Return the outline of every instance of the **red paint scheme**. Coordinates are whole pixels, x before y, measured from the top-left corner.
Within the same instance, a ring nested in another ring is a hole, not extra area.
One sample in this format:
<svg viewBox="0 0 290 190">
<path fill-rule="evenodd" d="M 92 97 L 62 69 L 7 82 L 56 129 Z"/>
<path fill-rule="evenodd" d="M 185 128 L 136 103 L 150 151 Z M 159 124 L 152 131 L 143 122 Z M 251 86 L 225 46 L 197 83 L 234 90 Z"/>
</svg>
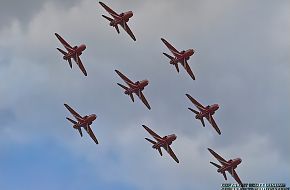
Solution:
<svg viewBox="0 0 290 190">
<path fill-rule="evenodd" d="M 110 26 L 116 27 L 115 28 L 118 33 L 120 33 L 118 26 L 119 25 L 127 32 L 134 41 L 136 41 L 136 39 L 133 33 L 127 24 L 127 23 L 132 16 L 133 16 L 133 12 L 131 11 L 124 12 L 120 14 L 117 13 L 110 8 L 108 6 L 101 2 L 99 2 L 100 4 L 113 18 L 108 17 L 104 15 L 101 15 L 105 18 L 110 21 Z"/>
<path fill-rule="evenodd" d="M 73 59 L 79 67 L 85 76 L 87 76 L 87 73 L 85 69 L 79 56 L 80 56 L 85 49 L 86 49 L 86 45 L 84 44 L 79 45 L 81 46 L 75 46 L 73 47 L 66 42 L 59 34 L 55 33 L 55 34 L 58 39 L 62 44 L 68 52 L 66 52 L 63 50 L 59 48 L 56 48 L 64 55 L 63 58 L 65 60 L 67 60 L 71 68 L 72 68 L 72 64 L 71 59 Z"/>
<path fill-rule="evenodd" d="M 195 51 L 192 49 L 184 50 L 180 52 L 173 47 L 169 42 L 162 38 L 161 39 L 163 43 L 164 43 L 174 56 L 174 57 L 171 56 L 165 53 L 163 53 L 164 55 L 170 59 L 170 64 L 176 65 L 175 66 L 178 73 L 179 71 L 178 63 L 182 63 L 181 64 L 185 69 L 189 75 L 190 75 L 193 80 L 195 80 L 195 77 L 188 63 L 187 62 L 194 53 Z"/>
<path fill-rule="evenodd" d="M 143 93 L 142 92 L 144 89 L 149 83 L 149 81 L 148 80 L 144 80 L 135 82 L 133 82 L 120 72 L 121 71 L 116 70 L 115 71 L 123 80 L 129 87 L 127 87 L 119 83 L 116 83 L 125 90 L 124 93 L 130 96 L 133 102 L 134 102 L 134 100 L 133 93 L 137 95 L 150 111 L 151 108 Z"/>
<path fill-rule="evenodd" d="M 84 116 L 83 117 L 79 115 L 76 111 L 66 104 L 63 105 L 68 109 L 68 110 L 76 119 L 78 121 L 74 121 L 74 120 L 67 117 L 66 119 L 73 123 L 74 124 L 73 127 L 74 128 L 78 130 L 82 138 L 82 132 L 81 128 L 84 128 L 90 136 L 95 142 L 97 145 L 98 143 L 98 142 L 90 126 L 92 123 L 97 117 L 95 114 L 92 114 Z"/>
<path fill-rule="evenodd" d="M 151 143 L 153 144 L 152 148 L 158 150 L 161 156 L 162 156 L 162 154 L 161 147 L 165 149 L 172 158 L 178 163 L 180 162 L 172 150 L 170 146 L 175 139 L 176 141 L 177 136 L 174 134 L 169 135 L 162 137 L 161 137 L 157 134 L 151 130 L 151 129 L 144 125 L 142 125 L 145 129 L 157 142 L 154 141 L 150 139 L 146 138 L 145 139 Z"/>
<path fill-rule="evenodd" d="M 220 129 L 218 127 L 213 117 L 215 111 L 219 109 L 219 105 L 217 104 L 209 105 L 205 107 L 198 102 L 192 97 L 188 94 L 186 94 L 186 95 L 194 105 L 198 108 L 199 112 L 191 108 L 187 108 L 196 114 L 195 118 L 200 120 L 203 126 L 205 126 L 204 119 L 205 117 L 217 132 L 220 136 L 221 134 Z"/>
<path fill-rule="evenodd" d="M 215 152 L 209 148 L 208 149 L 213 156 L 223 165 L 221 166 L 215 163 L 211 162 L 210 163 L 217 167 L 217 172 L 222 173 L 226 181 L 227 179 L 227 177 L 225 172 L 228 171 L 232 176 L 239 184 L 239 185 L 243 187 L 243 185 L 240 179 L 235 170 L 240 163 L 242 162 L 241 158 L 231 159 L 227 161 Z"/>
</svg>

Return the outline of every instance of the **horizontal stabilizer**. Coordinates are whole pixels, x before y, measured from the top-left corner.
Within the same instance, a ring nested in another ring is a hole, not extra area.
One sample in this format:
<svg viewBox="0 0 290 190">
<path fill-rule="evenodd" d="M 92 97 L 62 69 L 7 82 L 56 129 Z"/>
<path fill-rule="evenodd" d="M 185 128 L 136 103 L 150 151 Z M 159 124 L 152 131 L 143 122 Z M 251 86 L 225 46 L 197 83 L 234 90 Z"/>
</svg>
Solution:
<svg viewBox="0 0 290 190">
<path fill-rule="evenodd" d="M 226 181 L 227 179 L 227 177 L 225 172 L 222 172 L 222 173 L 224 177 Z"/>
<path fill-rule="evenodd" d="M 67 117 L 65 118 L 71 122 L 71 123 L 76 124 L 77 122 Z"/>
<path fill-rule="evenodd" d="M 134 98 L 132 93 L 129 94 L 132 101 L 134 102 Z"/>
<path fill-rule="evenodd" d="M 119 86 L 126 90 L 129 88 L 119 83 L 117 83 Z"/>
<path fill-rule="evenodd" d="M 177 63 L 176 62 L 175 66 L 178 73 L 179 73 L 179 68 Z"/>
<path fill-rule="evenodd" d="M 78 128 L 79 134 L 80 132 L 81 138 L 83 136 L 81 128 Z"/>
<path fill-rule="evenodd" d="M 119 25 L 115 25 L 115 28 L 118 34 L 120 33 L 118 26 Z"/>
<path fill-rule="evenodd" d="M 68 60 L 70 67 L 71 69 L 72 67 L 72 62 L 70 57 Z"/>
<path fill-rule="evenodd" d="M 59 48 L 56 49 L 59 51 L 64 55 L 65 55 L 67 54 L 68 53 L 63 50 Z"/>
<path fill-rule="evenodd" d="M 200 119 L 203 126 L 204 128 L 205 126 L 205 125 L 203 117 Z"/>
<path fill-rule="evenodd" d="M 160 147 L 159 146 L 158 151 L 162 157 L 162 152 Z"/>
<path fill-rule="evenodd" d="M 166 53 L 162 53 L 171 60 L 175 58 L 171 56 Z"/>
<path fill-rule="evenodd" d="M 113 22 L 113 19 L 107 16 L 103 15 L 102 16 L 111 22 L 112 20 Z"/>
<path fill-rule="evenodd" d="M 210 163 L 218 168 L 221 168 L 221 166 L 215 163 L 211 162 Z"/>
<path fill-rule="evenodd" d="M 191 108 L 187 108 L 196 114 L 199 114 L 199 112 Z"/>
<path fill-rule="evenodd" d="M 156 142 L 148 138 L 145 138 L 145 139 L 153 144 L 156 144 Z"/>
</svg>

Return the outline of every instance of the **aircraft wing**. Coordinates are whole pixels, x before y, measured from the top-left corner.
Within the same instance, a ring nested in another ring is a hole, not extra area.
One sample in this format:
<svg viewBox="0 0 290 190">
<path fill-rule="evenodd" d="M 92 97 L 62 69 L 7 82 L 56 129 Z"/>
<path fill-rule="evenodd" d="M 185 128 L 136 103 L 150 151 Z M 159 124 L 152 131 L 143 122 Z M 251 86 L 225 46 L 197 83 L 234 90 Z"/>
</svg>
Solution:
<svg viewBox="0 0 290 190">
<path fill-rule="evenodd" d="M 133 33 L 130 28 L 125 21 L 121 24 L 121 25 L 123 29 L 127 32 L 134 41 L 136 41 L 136 39 Z"/>
<path fill-rule="evenodd" d="M 142 125 L 153 138 L 158 141 L 161 141 L 162 139 L 159 135 L 152 131 L 151 129 L 144 125 Z"/>
<path fill-rule="evenodd" d="M 151 108 L 143 93 L 142 92 L 141 90 L 139 94 L 137 94 L 138 96 L 141 100 L 146 106 L 150 111 Z"/>
<path fill-rule="evenodd" d="M 175 57 L 176 57 L 181 55 L 178 50 L 175 49 L 170 43 L 165 40 L 166 39 L 161 38 L 161 39 L 163 42 Z"/>
<path fill-rule="evenodd" d="M 223 165 L 228 165 L 228 162 L 223 158 L 211 149 L 209 147 L 208 149 L 213 156 Z"/>
<path fill-rule="evenodd" d="M 201 111 L 205 110 L 204 106 L 202 105 L 192 97 L 188 94 L 186 94 L 186 95 L 195 106 Z"/>
<path fill-rule="evenodd" d="M 212 115 L 208 114 L 210 115 L 206 116 L 206 117 L 209 122 L 217 132 L 220 136 L 221 134 L 221 132 L 216 123 Z"/>
<path fill-rule="evenodd" d="M 73 49 L 59 34 L 55 33 L 55 34 L 59 41 L 60 41 L 67 51 L 72 51 Z"/>
<path fill-rule="evenodd" d="M 65 104 L 64 105 L 75 118 L 79 121 L 83 119 L 83 117 L 79 115 L 76 111 L 72 109 L 69 105 Z"/>
<path fill-rule="evenodd" d="M 81 60 L 79 56 L 76 54 L 73 58 L 74 60 L 77 64 L 85 76 L 87 76 L 87 74 L 86 69 L 85 69 Z"/>
<path fill-rule="evenodd" d="M 232 169 L 228 170 L 229 172 L 232 176 L 238 183 L 240 185 L 243 187 L 243 185 L 239 177 L 234 169 L 235 168 L 230 168 Z"/>
<path fill-rule="evenodd" d="M 190 75 L 193 80 L 195 80 L 195 77 L 189 65 L 185 59 L 183 63 L 184 64 L 182 64 L 185 69 L 189 75 Z"/>
<path fill-rule="evenodd" d="M 178 159 L 169 145 L 168 144 L 165 148 L 165 149 L 172 158 L 178 163 L 179 163 L 179 160 Z"/>
<path fill-rule="evenodd" d="M 117 70 L 114 71 L 122 78 L 122 79 L 125 83 L 131 87 L 134 86 L 134 83 L 119 71 Z"/>
<path fill-rule="evenodd" d="M 93 132 L 90 126 L 88 124 L 87 128 L 87 132 L 90 136 L 95 142 L 97 145 L 98 143 L 98 141 Z"/>
<path fill-rule="evenodd" d="M 106 5 L 104 3 L 100 2 L 99 2 L 102 7 L 113 17 L 116 19 L 116 18 L 120 18 L 119 14 L 118 14 Z"/>
</svg>

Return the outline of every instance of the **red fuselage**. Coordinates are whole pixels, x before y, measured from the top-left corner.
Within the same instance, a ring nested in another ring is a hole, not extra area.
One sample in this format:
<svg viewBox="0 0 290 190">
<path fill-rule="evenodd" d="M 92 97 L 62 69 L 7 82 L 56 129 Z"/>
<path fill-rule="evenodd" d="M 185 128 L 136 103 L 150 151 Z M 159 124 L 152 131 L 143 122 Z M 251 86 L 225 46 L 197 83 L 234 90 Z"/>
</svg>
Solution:
<svg viewBox="0 0 290 190">
<path fill-rule="evenodd" d="M 77 129 L 81 127 L 85 128 L 87 125 L 91 125 L 94 120 L 95 120 L 97 116 L 94 114 L 90 114 L 92 115 L 88 115 L 84 116 L 82 120 L 78 121 L 78 123 L 77 123 L 73 126 L 76 130 Z"/>
<path fill-rule="evenodd" d="M 164 136 L 161 141 L 159 141 L 155 144 L 152 146 L 152 148 L 157 149 L 161 147 L 165 147 L 172 144 L 173 141 L 177 139 L 175 138 L 177 138 L 175 134 L 171 134 L 171 135 Z"/>
<path fill-rule="evenodd" d="M 79 45 L 81 46 L 77 46 L 73 47 L 73 50 L 70 50 L 67 54 L 63 56 L 63 59 L 67 60 L 68 59 L 75 57 L 76 54 L 77 56 L 81 55 L 84 50 L 86 49 L 86 45 L 84 44 Z"/>
<path fill-rule="evenodd" d="M 209 105 L 205 107 L 205 110 L 201 111 L 197 114 L 195 118 L 197 119 L 201 119 L 201 118 L 205 117 L 210 114 L 211 115 L 212 115 L 216 112 L 215 111 L 219 109 L 219 105 L 218 104 L 214 104 L 210 106 Z"/>
<path fill-rule="evenodd" d="M 194 54 L 194 50 L 193 49 L 189 49 L 185 51 L 184 50 L 179 53 L 182 55 L 178 56 L 175 56 L 174 59 L 173 58 L 170 62 L 171 64 L 175 64 L 179 62 L 182 63 L 185 61 L 183 60 L 189 60 L 190 56 L 192 56 Z"/>
<path fill-rule="evenodd" d="M 127 91 L 126 89 L 124 93 L 127 94 L 137 93 L 141 90 L 142 91 L 145 87 L 146 86 L 150 83 L 149 82 L 148 80 L 141 80 L 143 81 L 138 81 L 134 83 L 134 86 L 127 89 Z"/>
<path fill-rule="evenodd" d="M 124 22 L 128 22 L 131 17 L 133 16 L 133 12 L 132 11 L 128 11 L 128 12 L 121 13 L 119 16 L 121 17 L 116 19 L 115 19 L 110 22 L 110 26 L 115 26 Z"/>
<path fill-rule="evenodd" d="M 237 159 L 229 160 L 227 165 L 224 165 L 217 170 L 217 172 L 223 173 L 223 172 L 233 169 L 235 169 L 237 166 L 238 165 L 243 161 L 239 158 L 235 158 Z"/>
</svg>

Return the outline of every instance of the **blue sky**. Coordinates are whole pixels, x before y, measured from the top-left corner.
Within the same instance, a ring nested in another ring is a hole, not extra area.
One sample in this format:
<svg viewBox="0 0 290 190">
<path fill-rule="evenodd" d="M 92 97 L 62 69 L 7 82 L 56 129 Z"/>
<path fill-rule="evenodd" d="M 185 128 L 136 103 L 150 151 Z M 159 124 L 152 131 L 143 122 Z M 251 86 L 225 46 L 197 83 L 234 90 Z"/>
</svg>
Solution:
<svg viewBox="0 0 290 190">
<path fill-rule="evenodd" d="M 138 40 L 134 42 L 122 29 L 119 35 L 115 31 L 101 15 L 106 13 L 96 1 L 88 0 L 79 1 L 29 0 L 23 2 L 3 0 L 0 5 L 0 172 L 0 189 L 82 189 L 216 189 L 225 182 L 223 178 L 209 162 L 215 160 L 206 149 L 210 147 L 227 159 L 241 157 L 243 161 L 237 168 L 237 172 L 244 183 L 253 182 L 284 182 L 290 185 L 289 145 L 290 103 L 289 75 L 290 23 L 289 1 L 237 1 L 223 0 L 218 2 L 209 0 L 199 1 L 105 1 L 117 12 L 131 10 L 135 13 L 128 23 Z M 88 47 L 81 56 L 89 76 L 85 78 L 75 64 L 72 71 L 55 48 L 61 46 L 54 35 L 56 31 L 74 46 L 84 42 Z M 133 103 L 116 84 L 120 79 L 113 70 L 120 70 L 133 80 L 149 79 L 149 84 L 144 93 L 153 109 L 149 111 L 138 99 Z M 161 53 L 168 51 L 161 41 L 162 36 L 180 50 L 192 48 L 197 51 L 188 61 L 196 77 L 196 81 L 192 81 L 182 67 L 178 75 L 175 69 Z M 95 113 L 98 117 L 91 127 L 100 143 L 96 146 L 86 133 L 82 139 L 65 119 L 69 114 L 62 104 L 67 103 L 76 109 L 82 115 Z M 207 122 L 204 129 L 187 108 L 193 106 L 186 97 L 187 92 L 205 105 L 217 103 L 221 106 L 214 116 L 222 132 L 220 137 Z M 149 137 L 141 125 L 147 125 L 161 135 L 176 133 L 177 139 L 171 146 L 181 163 L 177 164 L 165 153 L 162 158 L 143 137 Z M 235 182 L 230 176 L 227 182 Z"/>
</svg>

